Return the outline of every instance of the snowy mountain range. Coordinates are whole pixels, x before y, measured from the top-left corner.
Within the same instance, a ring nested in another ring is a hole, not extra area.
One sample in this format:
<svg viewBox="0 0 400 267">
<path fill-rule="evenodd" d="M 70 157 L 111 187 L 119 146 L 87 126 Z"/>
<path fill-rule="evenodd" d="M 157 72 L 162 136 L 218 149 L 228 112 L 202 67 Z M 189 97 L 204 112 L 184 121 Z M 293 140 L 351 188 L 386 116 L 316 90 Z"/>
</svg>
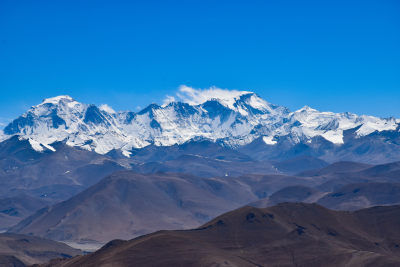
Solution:
<svg viewBox="0 0 400 267">
<path fill-rule="evenodd" d="M 99 106 L 81 103 L 68 96 L 59 96 L 46 99 L 38 105 L 32 107 L 25 113 L 7 125 L 0 133 L 0 142 L 16 135 L 21 139 L 29 140 L 30 144 L 36 151 L 53 150 L 52 144 L 61 141 L 69 145 L 105 154 L 114 149 L 121 150 L 124 155 L 129 157 L 133 149 L 142 148 L 152 144 L 158 146 L 169 146 L 195 140 L 210 140 L 234 148 L 248 144 L 257 139 L 262 139 L 266 146 L 275 146 L 284 137 L 294 144 L 311 142 L 316 137 L 321 137 L 338 146 L 345 144 L 344 131 L 353 129 L 357 138 L 384 131 L 400 132 L 400 119 L 384 118 L 346 113 L 321 112 L 306 106 L 293 112 L 282 106 L 271 104 L 252 92 L 244 91 L 232 91 L 215 88 L 200 90 L 182 86 L 177 99 L 169 96 L 163 105 L 151 104 L 139 112 L 125 111 L 116 112 L 107 105 Z"/>
</svg>

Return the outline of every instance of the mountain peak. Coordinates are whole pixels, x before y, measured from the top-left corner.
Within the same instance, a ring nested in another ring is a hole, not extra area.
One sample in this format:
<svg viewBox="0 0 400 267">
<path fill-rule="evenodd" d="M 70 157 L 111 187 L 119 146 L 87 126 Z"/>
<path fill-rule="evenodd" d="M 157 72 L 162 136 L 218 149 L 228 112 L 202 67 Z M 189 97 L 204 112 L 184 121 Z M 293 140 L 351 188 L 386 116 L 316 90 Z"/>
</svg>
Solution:
<svg viewBox="0 0 400 267">
<path fill-rule="evenodd" d="M 307 106 L 305 106 L 300 109 L 296 111 L 298 112 L 318 112 L 318 110 L 312 108 L 306 105 Z"/>
<path fill-rule="evenodd" d="M 250 91 L 246 91 L 222 89 L 214 86 L 203 89 L 197 89 L 182 84 L 175 96 L 167 96 L 164 102 L 163 107 L 164 107 L 173 102 L 183 102 L 193 106 L 203 105 L 208 102 L 219 102 L 222 106 L 246 116 L 248 115 L 248 111 L 251 110 L 256 113 L 264 113 L 262 112 L 272 113 L 281 112 L 285 108 L 275 111 L 274 110 L 280 107 L 270 103 L 263 99 L 255 93 Z"/>
</svg>

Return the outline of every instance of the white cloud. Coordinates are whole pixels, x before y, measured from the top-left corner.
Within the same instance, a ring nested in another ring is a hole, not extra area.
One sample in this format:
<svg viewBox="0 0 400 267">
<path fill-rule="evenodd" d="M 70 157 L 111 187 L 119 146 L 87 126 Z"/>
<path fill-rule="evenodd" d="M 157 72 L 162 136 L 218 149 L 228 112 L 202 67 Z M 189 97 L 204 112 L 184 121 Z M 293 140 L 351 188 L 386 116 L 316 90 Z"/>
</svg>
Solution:
<svg viewBox="0 0 400 267">
<path fill-rule="evenodd" d="M 100 110 L 104 111 L 111 114 L 115 114 L 116 113 L 114 109 L 112 109 L 109 105 L 105 104 L 103 104 L 100 106 Z"/>
<path fill-rule="evenodd" d="M 171 96 L 167 95 L 163 101 L 163 106 L 165 106 L 172 102 L 176 102 L 176 98 L 173 96 Z"/>
<path fill-rule="evenodd" d="M 252 93 L 248 91 L 243 91 L 223 89 L 213 86 L 209 88 L 203 89 L 196 89 L 185 85 L 181 85 L 177 93 L 176 92 L 176 97 L 168 96 L 164 99 L 163 103 L 169 103 L 173 101 L 178 101 L 185 102 L 192 105 L 196 105 L 201 104 L 209 100 L 214 99 L 218 99 L 222 103 L 231 108 L 233 108 L 233 103 L 234 105 L 236 99 L 244 94 Z"/>
</svg>

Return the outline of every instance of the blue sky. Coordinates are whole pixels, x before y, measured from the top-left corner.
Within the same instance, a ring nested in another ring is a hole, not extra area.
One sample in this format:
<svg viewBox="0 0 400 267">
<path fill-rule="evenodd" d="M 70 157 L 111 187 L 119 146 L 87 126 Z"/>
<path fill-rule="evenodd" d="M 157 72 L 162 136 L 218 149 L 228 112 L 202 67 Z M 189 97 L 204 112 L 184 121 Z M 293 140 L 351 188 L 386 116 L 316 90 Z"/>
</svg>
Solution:
<svg viewBox="0 0 400 267">
<path fill-rule="evenodd" d="M 165 95 L 173 95 L 182 84 L 198 88 L 216 87 L 253 91 L 272 103 L 286 106 L 293 110 L 307 105 L 320 110 L 400 117 L 400 1 L 393 0 L 359 1 L 251 1 L 219 0 L 163 1 L 28 1 L 0 0 L 0 120 L 14 118 L 32 105 L 40 103 L 43 98 L 64 94 L 69 94 L 80 102 L 100 104 L 106 103 L 118 110 L 133 110 L 153 102 L 161 103 Z"/>
</svg>

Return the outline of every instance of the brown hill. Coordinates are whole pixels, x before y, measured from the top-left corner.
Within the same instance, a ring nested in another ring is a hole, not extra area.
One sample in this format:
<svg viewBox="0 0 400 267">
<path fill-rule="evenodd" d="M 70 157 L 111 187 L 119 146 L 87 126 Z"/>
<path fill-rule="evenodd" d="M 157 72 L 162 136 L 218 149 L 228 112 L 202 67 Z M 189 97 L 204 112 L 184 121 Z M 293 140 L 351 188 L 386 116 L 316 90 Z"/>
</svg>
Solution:
<svg viewBox="0 0 400 267">
<path fill-rule="evenodd" d="M 331 209 L 344 210 L 355 210 L 368 207 L 380 205 L 389 205 L 400 204 L 400 183 L 382 183 L 372 182 L 368 183 L 352 184 L 346 185 L 335 191 L 319 199 L 317 203 Z"/>
<path fill-rule="evenodd" d="M 378 165 L 374 166 L 355 162 L 337 162 L 318 170 L 307 171 L 297 175 L 299 176 L 311 178 L 318 182 L 317 189 L 324 192 L 332 192 L 348 184 L 378 182 L 400 182 L 400 162 L 396 162 Z"/>
<path fill-rule="evenodd" d="M 331 164 L 322 168 L 311 170 L 305 171 L 297 175 L 302 176 L 315 176 L 328 175 L 338 173 L 355 172 L 364 170 L 373 166 L 368 164 L 356 162 L 343 161 L 339 161 Z"/>
<path fill-rule="evenodd" d="M 71 147 L 63 143 L 58 143 L 52 144 L 56 151 L 45 150 L 41 153 L 33 150 L 28 140 L 21 140 L 16 136 L 0 143 L 0 230 L 3 230 L 27 217 L 45 206 L 53 204 L 67 199 L 97 182 L 106 176 L 116 171 L 124 169 L 124 167 L 109 157 L 92 152 L 77 148 Z"/>
<path fill-rule="evenodd" d="M 311 181 L 301 178 L 280 175 L 239 177 L 203 178 L 185 174 L 167 173 L 161 173 L 145 175 L 127 171 L 112 174 L 93 186 L 64 202 L 42 209 L 13 227 L 8 231 L 24 234 L 31 234 L 60 241 L 104 243 L 116 238 L 128 239 L 163 229 L 185 229 L 197 227 L 224 212 L 240 207 L 274 191 L 289 183 L 310 185 Z"/>
<path fill-rule="evenodd" d="M 0 199 L 0 230 L 5 230 L 9 227 L 18 223 L 18 222 L 34 213 L 37 210 L 51 204 L 51 202 L 44 199 L 37 198 L 27 195 L 22 194 L 17 196 Z"/>
<path fill-rule="evenodd" d="M 339 210 L 345 210 L 349 211 L 381 205 L 400 205 L 400 183 L 372 182 L 368 182 L 366 183 L 358 183 L 345 185 L 332 192 L 321 192 L 312 187 L 302 186 L 289 186 L 277 191 L 268 197 L 259 200 L 251 203 L 249 205 L 254 207 L 263 208 L 275 205 L 279 203 L 290 202 L 316 203 L 330 209 Z"/>
<path fill-rule="evenodd" d="M 303 204 L 285 203 L 272 207 L 261 209 L 247 206 L 222 215 L 197 229 L 180 231 L 161 231 L 128 241 L 112 241 L 96 252 L 85 256 L 81 256 L 68 260 L 52 262 L 44 266 L 113 266 L 117 267 L 128 266 L 400 266 L 400 206 L 375 207 L 353 212 L 332 211 L 315 204 Z"/>
<path fill-rule="evenodd" d="M 384 182 L 388 180 L 397 180 L 392 176 L 398 169 L 396 164 L 381 165 L 377 167 L 368 168 L 369 165 L 343 162 L 328 166 L 316 176 L 308 177 L 299 177 L 279 175 L 249 175 L 237 177 L 220 177 L 215 178 L 199 177 L 186 174 L 169 173 L 139 174 L 129 171 L 115 173 L 70 199 L 61 203 L 40 210 L 13 227 L 8 231 L 24 234 L 31 234 L 60 241 L 67 241 L 100 245 L 114 238 L 128 239 L 163 229 L 186 229 L 199 226 L 217 215 L 250 203 L 257 207 L 266 207 L 282 202 L 316 202 L 330 192 L 334 192 L 325 197 L 321 204 L 334 209 L 356 209 L 379 205 L 391 205 L 399 203 L 396 193 L 387 186 L 369 186 L 368 183 Z M 337 193 L 349 184 L 358 184 L 365 189 L 354 192 L 355 188 L 338 197 Z M 373 199 L 374 195 L 381 195 L 380 199 Z"/>
<path fill-rule="evenodd" d="M 70 258 L 82 253 L 81 251 L 70 247 L 65 244 L 37 237 L 25 235 L 6 233 L 0 234 L 0 266 L 14 266 L 12 267 L 29 265 L 37 263 L 44 263 L 55 258 Z"/>
<path fill-rule="evenodd" d="M 269 174 L 278 173 L 271 163 L 267 162 L 249 161 L 234 161 L 222 159 L 216 159 L 199 155 L 182 155 L 175 159 L 162 162 L 149 162 L 142 164 L 133 166 L 132 170 L 136 172 L 143 173 L 172 172 L 194 174 L 201 177 L 230 176 L 239 176 L 245 174 Z"/>
<path fill-rule="evenodd" d="M 321 168 L 328 166 L 328 163 L 318 158 L 309 156 L 298 156 L 300 157 L 295 157 L 290 159 L 279 162 L 277 162 L 273 165 L 280 171 L 286 173 L 295 174 L 300 172 L 304 172 L 308 170 L 320 169 Z"/>
<path fill-rule="evenodd" d="M 259 200 L 249 204 L 251 206 L 259 208 L 263 208 L 275 205 L 280 203 L 287 202 L 295 202 L 312 203 L 317 201 L 327 193 L 318 191 L 314 188 L 305 186 L 297 185 L 285 187 L 277 191 L 268 197 Z"/>
<path fill-rule="evenodd" d="M 384 182 L 396 180 L 395 174 L 399 169 L 397 163 L 375 166 L 371 168 L 367 165 L 349 162 L 340 162 L 324 168 L 313 177 L 298 177 L 272 174 L 268 175 L 248 175 L 236 177 L 228 176 L 212 178 L 192 176 L 187 174 L 169 173 L 139 174 L 129 171 L 115 173 L 77 195 L 61 203 L 40 210 L 13 227 L 8 231 L 25 234 L 31 234 L 60 241 L 67 241 L 100 245 L 114 238 L 128 239 L 163 229 L 186 229 L 199 226 L 217 215 L 250 203 L 257 207 L 266 207 L 282 202 L 315 202 L 330 192 L 333 199 L 320 203 L 334 209 L 343 209 L 340 205 L 345 204 L 351 209 L 365 208 L 374 205 L 391 205 L 399 203 L 392 191 L 380 186 L 354 193 L 350 192 L 344 197 L 337 198 L 336 193 L 349 184 L 354 184 Z M 370 197 L 379 194 L 387 197 L 383 203 Z M 356 202 L 352 200 L 367 197 L 369 202 L 361 201 Z M 258 203 L 251 203 L 261 199 Z M 360 196 L 365 193 L 369 195 Z"/>
</svg>

